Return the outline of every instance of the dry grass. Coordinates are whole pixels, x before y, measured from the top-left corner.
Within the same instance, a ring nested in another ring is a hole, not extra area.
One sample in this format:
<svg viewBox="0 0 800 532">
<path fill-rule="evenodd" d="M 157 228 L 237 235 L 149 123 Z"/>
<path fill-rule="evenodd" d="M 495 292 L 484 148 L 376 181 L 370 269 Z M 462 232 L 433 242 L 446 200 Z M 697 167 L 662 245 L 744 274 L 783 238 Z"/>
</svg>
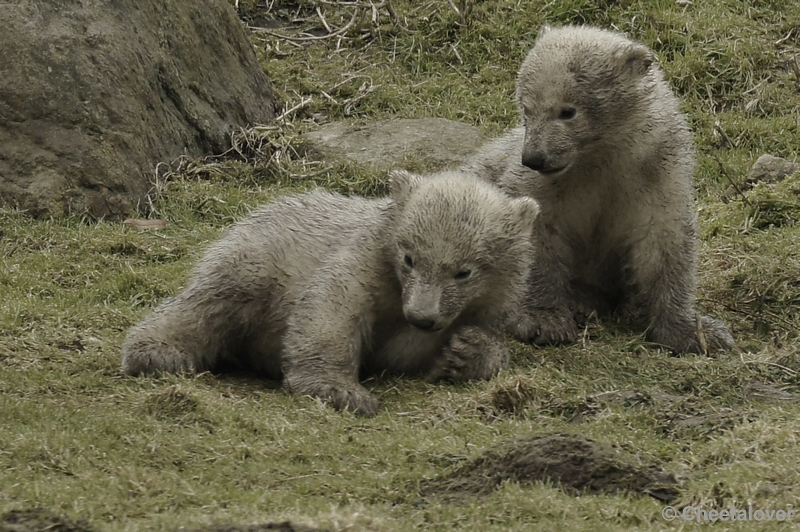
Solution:
<svg viewBox="0 0 800 532">
<path fill-rule="evenodd" d="M 568 0 L 559 1 L 453 0 L 367 2 L 239 0 L 239 13 L 253 27 L 252 40 L 282 102 L 285 116 L 274 124 L 234 133 L 232 150 L 224 157 L 167 162 L 158 169 L 150 204 L 151 217 L 169 221 L 165 229 L 142 231 L 118 223 L 89 223 L 79 218 L 33 221 L 14 211 L 0 210 L 0 515 L 45 507 L 41 522 L 99 530 L 169 530 L 285 521 L 334 530 L 600 530 L 676 528 L 661 518 L 661 501 L 629 494 L 573 496 L 548 482 L 504 482 L 487 496 L 454 501 L 420 496 L 420 486 L 515 438 L 559 431 L 590 438 L 629 452 L 676 475 L 681 484 L 678 507 L 800 508 L 800 389 L 800 228 L 798 224 L 798 177 L 729 194 L 761 152 L 796 160 L 800 144 L 799 109 L 800 6 L 778 1 Z M 242 376 L 124 378 L 119 375 L 119 347 L 127 329 L 165 297 L 178 291 L 203 248 L 253 207 L 281 194 L 321 185 L 347 193 L 380 194 L 384 177 L 344 162 L 310 163 L 299 156 L 298 135 L 322 121 L 436 116 L 465 121 L 495 135 L 518 120 L 512 97 L 516 70 L 542 23 L 588 23 L 617 28 L 654 47 L 693 124 L 699 160 L 696 182 L 702 239 L 700 305 L 731 324 L 741 350 L 711 356 L 671 356 L 612 320 L 591 324 L 575 346 L 537 349 L 515 343 L 512 369 L 490 382 L 461 385 L 431 385 L 407 379 L 376 379 L 366 383 L 383 401 L 375 419 L 361 419 Z M 791 529 L 775 523 L 738 523 L 740 529 Z"/>
</svg>

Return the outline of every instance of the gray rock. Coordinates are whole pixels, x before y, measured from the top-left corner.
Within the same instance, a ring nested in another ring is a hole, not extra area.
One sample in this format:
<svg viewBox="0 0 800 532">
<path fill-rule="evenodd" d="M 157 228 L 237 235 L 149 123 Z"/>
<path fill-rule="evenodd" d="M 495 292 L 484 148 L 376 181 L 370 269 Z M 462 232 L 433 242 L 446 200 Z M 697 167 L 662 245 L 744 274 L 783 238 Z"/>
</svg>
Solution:
<svg viewBox="0 0 800 532">
<path fill-rule="evenodd" d="M 780 182 L 800 169 L 800 164 L 792 162 L 782 158 L 773 156 L 768 154 L 764 154 L 758 158 L 754 165 L 748 172 L 745 178 L 745 182 L 751 186 L 759 182 L 772 183 Z"/>
<path fill-rule="evenodd" d="M 386 169 L 405 166 L 410 162 L 427 170 L 435 170 L 460 164 L 486 141 L 484 135 L 473 126 L 440 118 L 424 118 L 420 119 L 397 119 L 366 124 L 355 125 L 336 122 L 324 125 L 317 130 L 303 134 L 302 142 L 306 157 L 317 160 L 339 160 L 345 158 L 366 166 L 373 166 Z"/>
<path fill-rule="evenodd" d="M 146 195 L 155 164 L 186 154 L 192 156 L 221 152 L 229 147 L 229 128 L 267 122 L 275 116 L 270 84 L 257 62 L 253 48 L 234 11 L 226 0 L 194 0 L 188 3 L 165 0 L 132 0 L 124 2 L 104 2 L 97 0 L 12 0 L 0 4 L 0 117 L 0 201 L 39 216 L 81 212 L 93 217 L 122 217 L 138 207 Z"/>
</svg>

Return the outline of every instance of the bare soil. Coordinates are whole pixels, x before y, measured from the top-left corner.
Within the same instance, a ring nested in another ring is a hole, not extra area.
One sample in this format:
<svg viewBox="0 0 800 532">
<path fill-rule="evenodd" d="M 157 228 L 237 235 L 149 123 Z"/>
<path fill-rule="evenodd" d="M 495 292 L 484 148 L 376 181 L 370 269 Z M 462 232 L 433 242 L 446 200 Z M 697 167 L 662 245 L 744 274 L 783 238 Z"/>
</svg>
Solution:
<svg viewBox="0 0 800 532">
<path fill-rule="evenodd" d="M 73 521 L 60 516 L 48 510 L 40 508 L 33 508 L 26 510 L 15 510 L 7 513 L 0 518 L 0 532 L 95 532 L 95 529 L 90 528 L 83 520 Z M 182 527 L 177 530 L 187 532 L 264 532 L 268 531 L 281 532 L 326 532 L 326 530 L 285 521 L 261 524 L 245 525 L 214 525 L 209 527 L 186 529 Z"/>
<path fill-rule="evenodd" d="M 552 433 L 517 439 L 495 451 L 488 452 L 450 474 L 431 481 L 423 487 L 422 496 L 441 494 L 446 495 L 463 494 L 476 495 L 489 493 L 507 480 L 523 483 L 542 481 L 557 484 L 567 493 L 574 494 L 588 493 L 592 494 L 625 492 L 646 494 L 663 501 L 670 501 L 679 497 L 678 484 L 674 476 L 653 465 L 642 465 L 635 455 L 593 440 L 570 434 Z"/>
</svg>

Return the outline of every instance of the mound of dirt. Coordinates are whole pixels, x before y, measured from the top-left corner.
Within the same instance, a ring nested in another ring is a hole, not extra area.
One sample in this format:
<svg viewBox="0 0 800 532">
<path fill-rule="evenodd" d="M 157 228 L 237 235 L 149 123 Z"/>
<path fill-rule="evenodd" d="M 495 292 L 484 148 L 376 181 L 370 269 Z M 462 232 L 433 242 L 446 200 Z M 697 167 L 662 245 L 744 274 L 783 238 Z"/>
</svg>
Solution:
<svg viewBox="0 0 800 532">
<path fill-rule="evenodd" d="M 428 482 L 422 489 L 422 496 L 466 494 L 475 495 L 489 493 L 507 479 L 526 484 L 537 481 L 548 481 L 558 485 L 568 493 L 574 494 L 587 493 L 591 494 L 625 492 L 646 494 L 663 501 L 672 501 L 679 495 L 675 478 L 656 467 L 642 465 L 635 455 L 593 440 L 570 434 L 553 433 L 518 439 L 502 446 L 497 450 L 488 452 L 450 474 Z"/>
<path fill-rule="evenodd" d="M 38 532 L 42 531 L 57 532 L 94 532 L 82 521 L 73 521 L 59 516 L 47 510 L 40 508 L 35 508 L 24 510 L 15 510 L 7 513 L 0 517 L 0 532 Z"/>
<path fill-rule="evenodd" d="M 180 529 L 176 532 L 269 532 L 328 532 L 327 530 L 315 528 L 303 525 L 296 524 L 286 521 L 287 522 L 262 524 L 254 525 L 216 525 L 211 527 L 199 529 L 194 529 L 187 531 Z"/>
<path fill-rule="evenodd" d="M 227 0 L 100 2 L 96 0 L 32 2 L 27 0 L 1 1 L 0 64 L 0 201 L 38 216 L 60 215 L 69 212 L 107 218 L 120 218 L 143 204 L 156 164 L 184 155 L 197 156 L 223 152 L 230 147 L 230 129 L 271 121 L 276 116 L 270 83 L 259 65 L 250 40 Z"/>
<path fill-rule="evenodd" d="M 82 520 L 74 521 L 61 517 L 48 510 L 39 508 L 11 511 L 0 517 L 0 532 L 96 532 Z M 294 523 L 286 521 L 261 524 L 245 525 L 214 525 L 204 528 L 194 528 L 190 530 L 182 527 L 175 532 L 330 532 L 327 530 Z"/>
</svg>

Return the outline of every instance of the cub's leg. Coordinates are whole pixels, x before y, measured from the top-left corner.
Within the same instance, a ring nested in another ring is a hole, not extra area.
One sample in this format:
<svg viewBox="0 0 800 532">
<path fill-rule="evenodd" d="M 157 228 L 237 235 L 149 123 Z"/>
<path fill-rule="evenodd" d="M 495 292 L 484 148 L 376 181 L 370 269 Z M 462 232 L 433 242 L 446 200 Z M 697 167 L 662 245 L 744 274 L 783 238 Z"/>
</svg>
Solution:
<svg viewBox="0 0 800 532">
<path fill-rule="evenodd" d="M 649 235 L 633 248 L 631 258 L 631 269 L 636 290 L 633 303 L 650 323 L 647 339 L 668 347 L 680 353 L 687 352 L 697 353 L 731 348 L 736 344 L 727 326 L 718 320 L 698 314 L 694 307 L 695 275 L 694 229 L 688 225 L 679 233 Z"/>
<path fill-rule="evenodd" d="M 522 299 L 523 303 L 510 316 L 506 325 L 506 331 L 520 341 L 542 345 L 570 343 L 577 339 L 579 331 L 570 306 L 569 285 L 569 264 L 571 260 L 571 252 L 555 235 L 541 236 L 550 230 L 541 225 L 537 225 L 533 241 L 536 255 L 529 279 L 527 293 Z"/>
<path fill-rule="evenodd" d="M 509 350 L 502 338 L 495 333 L 473 326 L 463 326 L 455 331 L 427 374 L 425 379 L 429 382 L 435 382 L 441 380 L 464 381 L 474 379 L 488 379 L 496 375 L 503 369 L 508 368 L 510 356 Z"/>
<path fill-rule="evenodd" d="M 233 325 L 236 321 L 236 306 L 229 300 L 212 298 L 205 290 L 190 288 L 183 293 L 165 302 L 141 323 L 131 330 L 123 345 L 122 371 L 129 375 L 150 374 L 159 372 L 186 373 L 204 371 L 212 368 L 224 352 L 230 349 L 230 344 L 237 335 Z"/>
<path fill-rule="evenodd" d="M 375 274 L 353 260 L 354 264 L 337 264 L 325 269 L 312 283 L 288 320 L 283 361 L 284 385 L 291 393 L 322 398 L 338 410 L 347 409 L 361 415 L 371 416 L 377 412 L 378 401 L 359 381 L 359 374 L 365 343 L 370 336 L 374 321 L 372 300 L 374 291 L 368 279 Z"/>
</svg>

